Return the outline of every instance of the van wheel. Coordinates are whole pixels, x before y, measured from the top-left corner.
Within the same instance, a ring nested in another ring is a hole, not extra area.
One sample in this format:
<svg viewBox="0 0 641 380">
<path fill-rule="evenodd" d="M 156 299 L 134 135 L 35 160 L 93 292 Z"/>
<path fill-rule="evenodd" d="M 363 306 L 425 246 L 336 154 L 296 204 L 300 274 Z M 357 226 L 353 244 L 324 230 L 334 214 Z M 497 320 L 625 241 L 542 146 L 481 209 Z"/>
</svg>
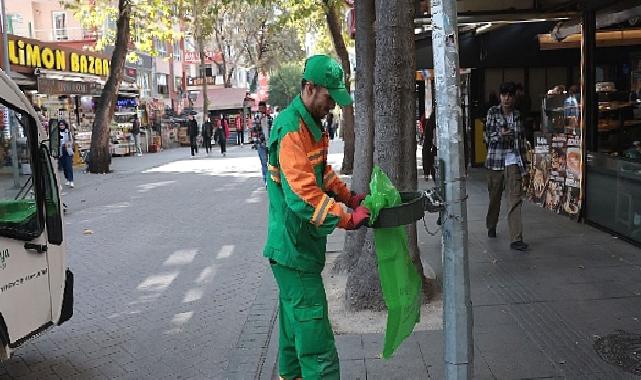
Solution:
<svg viewBox="0 0 641 380">
<path fill-rule="evenodd" d="M 5 360 L 9 359 L 9 340 L 8 329 L 1 313 L 0 314 L 0 359 Z"/>
</svg>

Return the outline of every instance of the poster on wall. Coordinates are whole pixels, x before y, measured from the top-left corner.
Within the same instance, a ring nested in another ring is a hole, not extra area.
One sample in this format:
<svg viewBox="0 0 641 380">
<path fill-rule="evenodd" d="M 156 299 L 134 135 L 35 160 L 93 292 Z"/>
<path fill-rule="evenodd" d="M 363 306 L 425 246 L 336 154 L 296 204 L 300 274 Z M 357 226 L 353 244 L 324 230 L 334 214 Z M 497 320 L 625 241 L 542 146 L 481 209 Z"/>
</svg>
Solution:
<svg viewBox="0 0 641 380">
<path fill-rule="evenodd" d="M 543 134 L 539 134 L 535 136 L 534 161 L 532 171 L 532 179 L 530 195 L 530 199 L 535 203 L 543 206 L 545 201 L 545 195 L 550 173 L 550 137 Z"/>
<path fill-rule="evenodd" d="M 582 159 L 581 150 L 581 141 L 579 136 L 570 135 L 567 142 L 566 165 L 565 194 L 563 205 L 562 213 L 574 219 L 578 219 L 581 202 Z"/>
<path fill-rule="evenodd" d="M 555 212 L 559 212 L 559 208 L 563 198 L 565 184 L 566 162 L 567 136 L 563 133 L 552 134 L 550 149 L 550 166 L 549 175 L 545 191 L 545 201 L 543 206 L 547 209 Z"/>
<path fill-rule="evenodd" d="M 573 219 L 578 219 L 581 205 L 581 190 L 582 170 L 581 141 L 580 136 L 565 133 L 545 134 L 541 133 L 534 136 L 536 141 L 533 151 L 533 165 L 530 173 L 532 178 L 528 192 L 529 199 L 539 205 L 556 213 L 568 216 Z"/>
</svg>

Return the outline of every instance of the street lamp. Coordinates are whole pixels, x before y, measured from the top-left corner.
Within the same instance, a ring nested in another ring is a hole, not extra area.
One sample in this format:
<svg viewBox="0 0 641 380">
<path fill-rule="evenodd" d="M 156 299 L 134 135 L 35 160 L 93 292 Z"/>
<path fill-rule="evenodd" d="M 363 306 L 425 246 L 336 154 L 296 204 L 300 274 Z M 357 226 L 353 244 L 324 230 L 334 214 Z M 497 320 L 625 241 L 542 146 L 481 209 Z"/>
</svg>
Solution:
<svg viewBox="0 0 641 380">
<path fill-rule="evenodd" d="M 6 106 L 9 123 L 11 142 L 12 156 L 13 178 L 15 188 L 20 188 L 17 145 L 17 130 L 13 118 L 13 111 Z M 10 76 L 10 67 L 8 51 L 8 29 L 7 31 L 8 20 L 5 8 L 5 0 L 1 0 L 2 22 L 2 34 L 4 50 L 3 54 L 4 58 L 3 63 L 5 72 Z"/>
</svg>

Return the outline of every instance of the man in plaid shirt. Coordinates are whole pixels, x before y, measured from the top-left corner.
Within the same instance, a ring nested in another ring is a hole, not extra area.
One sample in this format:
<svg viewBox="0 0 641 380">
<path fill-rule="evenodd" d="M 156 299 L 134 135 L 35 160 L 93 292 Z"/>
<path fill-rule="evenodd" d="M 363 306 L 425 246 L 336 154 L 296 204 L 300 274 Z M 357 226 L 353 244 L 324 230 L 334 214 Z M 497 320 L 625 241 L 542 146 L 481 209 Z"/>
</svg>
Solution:
<svg viewBox="0 0 641 380">
<path fill-rule="evenodd" d="M 489 198 L 489 205 L 486 220 L 486 226 L 488 230 L 488 237 L 495 238 L 497 225 L 499 217 L 503 189 L 507 188 L 509 203 L 508 222 L 511 241 L 510 248 L 516 250 L 525 252 L 529 246 L 523 242 L 522 231 L 521 211 L 522 201 L 522 179 L 527 173 L 525 133 L 521 121 L 519 111 L 514 109 L 515 84 L 507 81 L 500 86 L 500 105 L 491 107 L 488 111 L 486 122 L 485 141 L 488 147 L 488 151 L 485 165 L 488 170 L 487 174 Z"/>
</svg>

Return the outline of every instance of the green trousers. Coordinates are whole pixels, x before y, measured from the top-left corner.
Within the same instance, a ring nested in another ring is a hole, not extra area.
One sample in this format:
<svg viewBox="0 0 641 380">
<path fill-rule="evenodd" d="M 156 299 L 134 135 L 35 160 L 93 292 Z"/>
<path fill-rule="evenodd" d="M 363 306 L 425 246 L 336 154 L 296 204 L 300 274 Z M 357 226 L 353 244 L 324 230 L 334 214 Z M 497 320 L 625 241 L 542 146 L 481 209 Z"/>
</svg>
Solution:
<svg viewBox="0 0 641 380">
<path fill-rule="evenodd" d="M 305 380 L 328 380 L 340 378 L 339 362 L 331 326 L 328 317 L 328 309 L 325 291 L 322 278 L 320 273 L 306 273 L 272 262 L 271 268 L 279 288 L 279 373 L 282 378 L 289 380 L 301 377 Z"/>
</svg>

